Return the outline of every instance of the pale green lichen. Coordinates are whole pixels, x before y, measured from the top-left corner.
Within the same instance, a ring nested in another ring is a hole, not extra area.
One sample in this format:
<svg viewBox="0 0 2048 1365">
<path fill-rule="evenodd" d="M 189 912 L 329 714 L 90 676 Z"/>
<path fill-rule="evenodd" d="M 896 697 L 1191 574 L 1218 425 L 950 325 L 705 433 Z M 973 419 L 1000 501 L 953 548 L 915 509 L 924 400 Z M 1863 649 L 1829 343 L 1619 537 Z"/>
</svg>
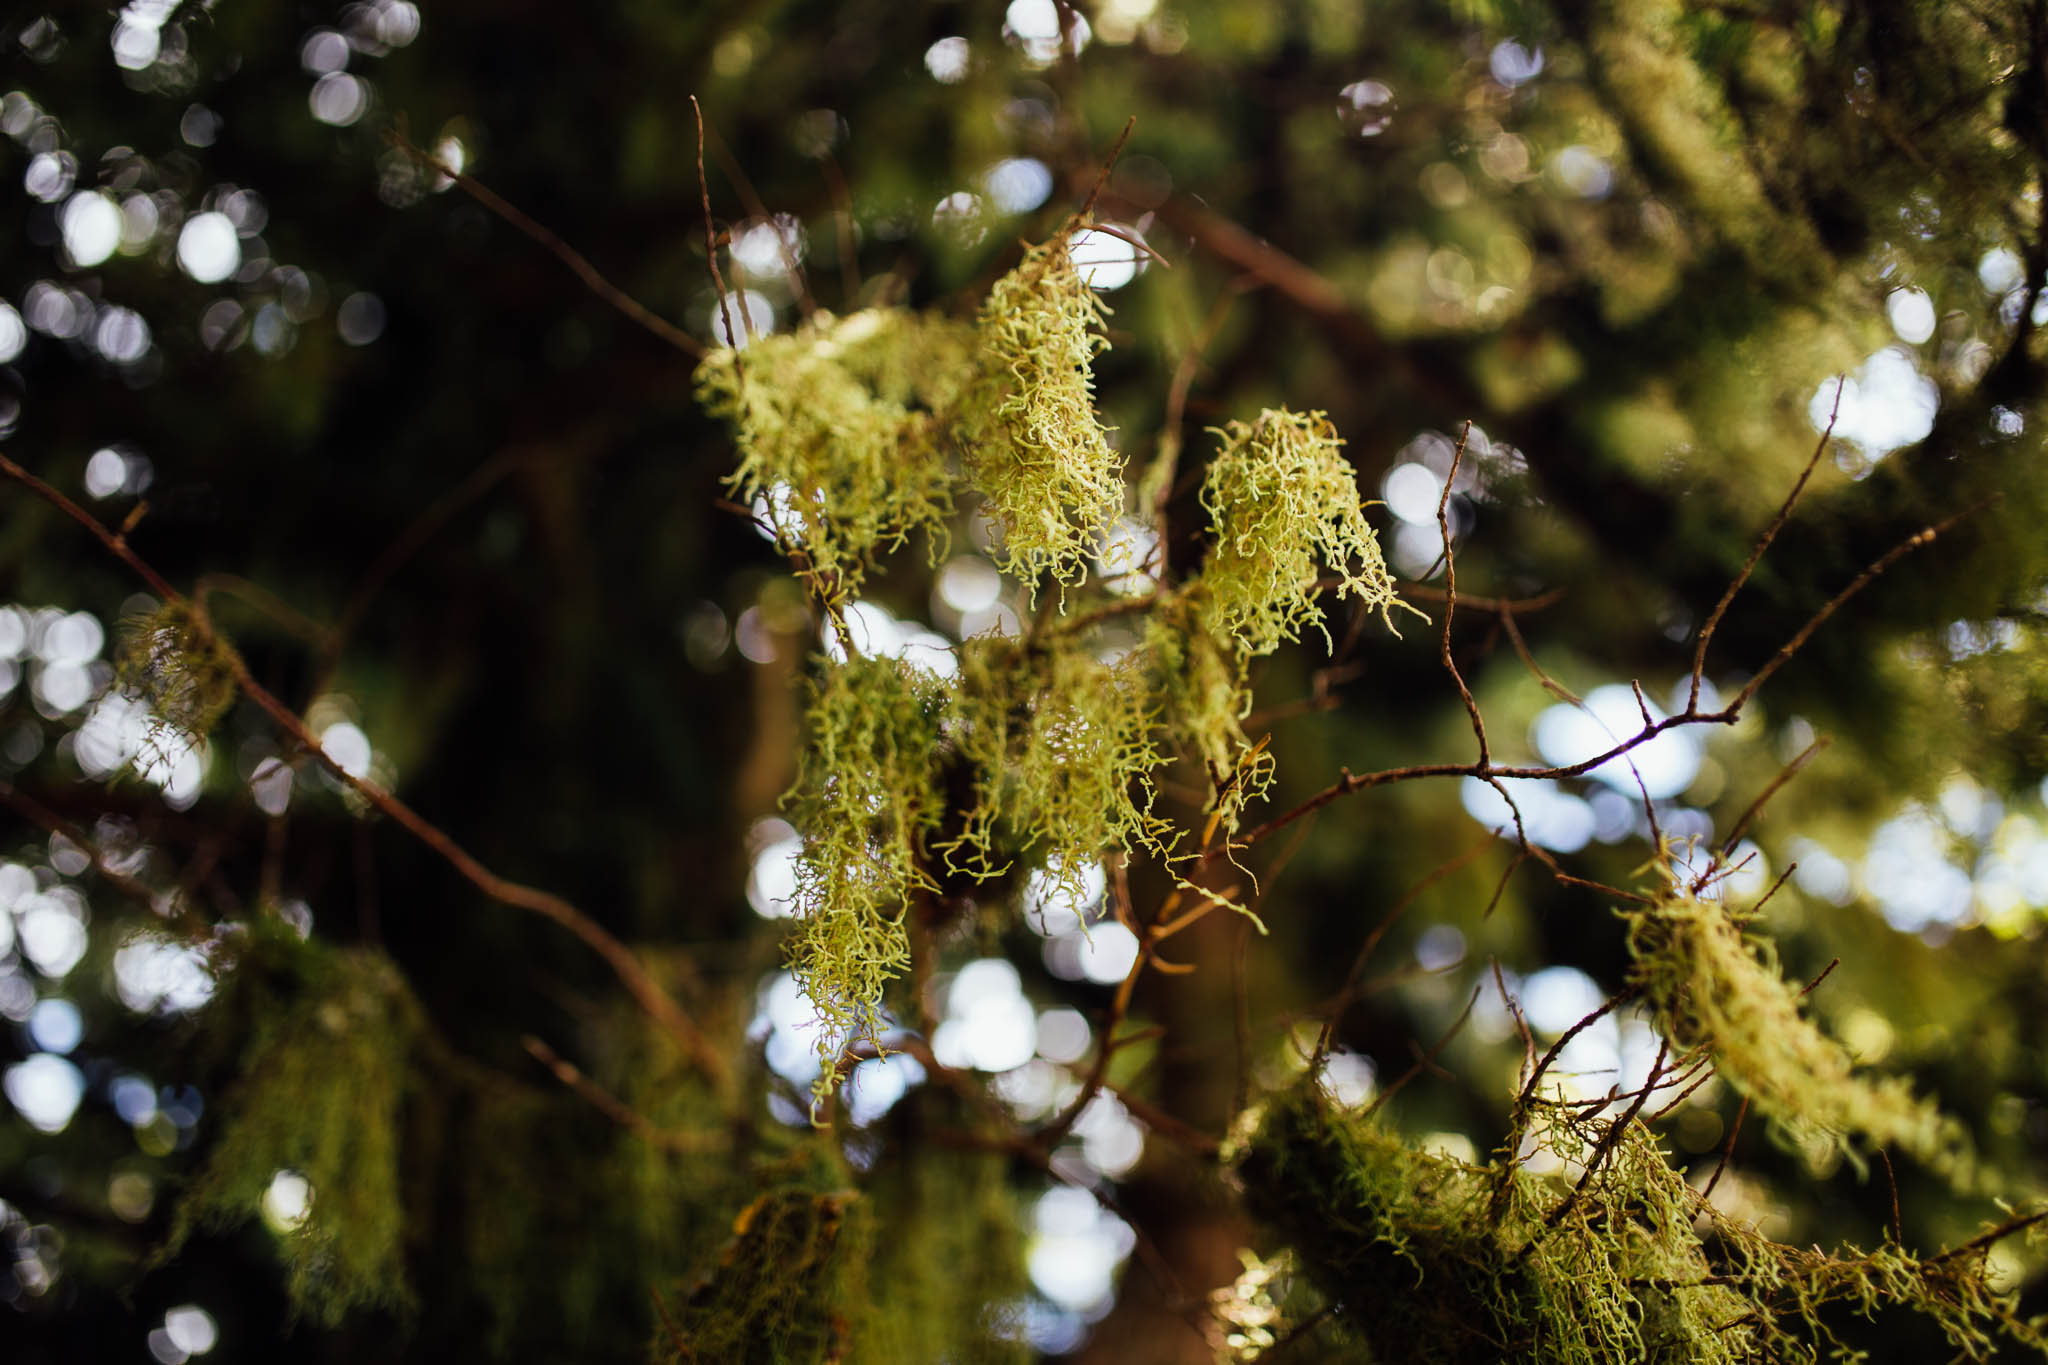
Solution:
<svg viewBox="0 0 2048 1365">
<path fill-rule="evenodd" d="M 1966 1138 L 1960 1124 L 1914 1093 L 1904 1078 L 1872 1078 L 1858 1073 L 1850 1051 L 1823 1033 L 1799 1008 L 1803 992 L 1781 976 L 1771 942 L 1749 932 L 1755 917 L 1675 889 L 1648 904 L 1623 909 L 1634 966 L 1631 978 L 1651 1004 L 1659 1031 L 1680 1047 L 1709 1049 L 1719 1074 L 1797 1141 L 1818 1135 L 1838 1141 L 1854 1137 L 1899 1148 L 1958 1178 L 1968 1165 Z"/>
<path fill-rule="evenodd" d="M 1322 1298 L 1369 1343 L 1370 1358 L 1440 1365 L 1532 1359 L 1575 1365 L 1725 1365 L 1762 1360 L 1800 1362 L 1853 1355 L 1832 1329 L 1844 1316 L 1897 1306 L 1931 1320 L 1963 1358 L 1985 1359 L 1997 1334 L 2038 1350 L 2048 1343 L 1985 1281 L 1984 1248 L 1922 1259 L 1889 1245 L 1869 1254 L 1849 1247 L 1833 1254 L 1772 1243 L 1748 1223 L 1724 1216 L 1687 1184 L 1643 1125 L 1631 1118 L 1621 1133 L 1571 1107 L 1538 1106 L 1537 1126 L 1508 1144 L 1513 1153 L 1540 1145 L 1565 1164 L 1566 1175 L 1535 1175 L 1514 1155 L 1478 1166 L 1420 1150 L 1362 1115 L 1340 1110 L 1310 1082 L 1274 1098 L 1229 1153 L 1254 1213 L 1284 1237 Z"/>
<path fill-rule="evenodd" d="M 791 968 L 820 1020 L 820 1095 L 829 1091 L 839 1050 L 850 1038 L 876 1040 L 883 989 L 911 961 L 906 918 L 912 898 L 937 886 L 924 863 L 925 843 L 945 813 L 937 768 L 944 695 L 934 678 L 897 660 L 854 658 L 827 668 L 816 686 L 797 784 L 785 801 L 805 842 L 796 864 L 795 927 L 787 948 Z"/>
<path fill-rule="evenodd" d="M 955 870 L 991 869 L 991 850 L 999 837 L 1042 860 L 1059 891 L 1080 895 L 1088 870 L 1110 851 L 1141 847 L 1164 853 L 1172 841 L 1172 826 L 1152 812 L 1152 774 L 1167 761 L 1157 707 L 1141 657 L 1105 662 L 1072 640 L 1051 648 L 1000 639 L 980 639 L 965 645 L 951 733 L 976 775 L 976 804 L 966 835 L 946 847 Z"/>
<path fill-rule="evenodd" d="M 1225 833 L 1235 833 L 1245 807 L 1269 794 L 1277 771 L 1271 752 L 1248 737 L 1243 725 L 1253 699 L 1245 675 L 1245 656 L 1207 632 L 1190 611 L 1161 611 L 1148 626 L 1146 652 L 1158 678 L 1174 738 L 1200 761 L 1213 795 L 1212 807 Z"/>
<path fill-rule="evenodd" d="M 1207 627 L 1253 657 L 1270 653 L 1284 641 L 1296 640 L 1304 624 L 1320 624 L 1317 601 L 1321 564 L 1336 576 L 1335 589 L 1387 617 L 1396 599 L 1377 539 L 1364 517 L 1354 470 L 1341 454 L 1342 443 L 1325 414 L 1266 410 L 1253 423 L 1231 422 L 1218 433 L 1224 443 L 1206 472 L 1200 499 L 1212 522 L 1214 542 L 1201 574 Z"/>
<path fill-rule="evenodd" d="M 1093 358 L 1108 346 L 1100 330 L 1108 309 L 1077 271 L 1065 235 L 1027 250 L 1021 263 L 994 285 L 979 314 L 982 375 L 969 405 L 971 424 L 965 436 L 967 470 L 1000 534 L 993 553 L 1003 571 L 1023 578 L 1035 596 L 1038 579 L 1047 575 L 1063 587 L 1083 581 L 1089 557 L 1124 503 L 1121 465 L 1093 408 Z"/>
<path fill-rule="evenodd" d="M 822 600 L 835 604 L 853 597 L 879 554 L 899 548 L 916 532 L 927 536 L 935 561 L 945 550 L 953 504 L 945 435 L 973 371 L 971 327 L 935 315 L 877 309 L 838 318 L 821 312 L 794 333 L 759 338 L 744 354 L 725 349 L 708 356 L 696 374 L 697 393 L 708 410 L 730 422 L 742 461 L 726 482 L 736 495 L 751 503 L 785 550 L 801 555 L 799 570 Z"/>
</svg>

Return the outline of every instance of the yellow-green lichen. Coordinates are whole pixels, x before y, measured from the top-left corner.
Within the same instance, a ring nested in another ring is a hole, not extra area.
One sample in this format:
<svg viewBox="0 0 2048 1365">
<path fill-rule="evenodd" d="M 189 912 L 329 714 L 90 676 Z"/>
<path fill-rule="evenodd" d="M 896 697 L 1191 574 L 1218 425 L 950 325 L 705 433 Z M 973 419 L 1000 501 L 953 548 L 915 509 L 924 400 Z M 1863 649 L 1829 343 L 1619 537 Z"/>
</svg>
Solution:
<svg viewBox="0 0 2048 1365">
<path fill-rule="evenodd" d="M 1674 891 L 1649 904 L 1625 908 L 1633 982 L 1646 994 L 1661 1032 L 1679 1046 L 1710 1049 L 1719 1074 L 1797 1140 L 1818 1134 L 1839 1140 L 1857 1136 L 1879 1145 L 1893 1145 L 1954 1176 L 1967 1165 L 1965 1136 L 1959 1124 L 1913 1093 L 1904 1078 L 1875 1079 L 1857 1074 L 1853 1056 L 1800 1012 L 1801 990 L 1781 977 L 1770 942 L 1746 932 L 1753 918 L 1717 902 Z"/>
<path fill-rule="evenodd" d="M 1108 852 L 1140 846 L 1163 853 L 1172 842 L 1171 826 L 1152 812 L 1152 774 L 1167 761 L 1157 707 L 1141 657 L 1106 662 L 1072 639 L 1049 647 L 998 639 L 979 639 L 964 646 L 952 732 L 961 752 L 976 772 L 976 812 L 967 837 L 947 849 L 956 869 L 989 868 L 992 842 L 999 837 L 1042 860 L 1059 889 L 1079 895 L 1088 871 Z"/>
<path fill-rule="evenodd" d="M 855 658 L 826 668 L 815 689 L 798 780 L 786 802 L 805 842 L 796 864 L 795 925 L 787 950 L 793 972 L 824 1026 L 820 1031 L 821 1093 L 830 1088 L 837 1051 L 850 1038 L 876 1039 L 883 989 L 911 960 L 905 917 L 913 896 L 936 888 L 924 861 L 924 845 L 945 811 L 937 779 L 943 694 L 935 678 L 897 660 Z"/>
<path fill-rule="evenodd" d="M 982 375 L 969 406 L 973 421 L 966 434 L 967 470 L 1000 534 L 994 554 L 1003 571 L 1023 578 L 1035 595 L 1038 578 L 1048 576 L 1064 587 L 1085 579 L 1087 563 L 1106 529 L 1123 508 L 1121 465 L 1092 406 L 1092 359 L 1108 346 L 1100 330 L 1108 309 L 1079 274 L 1064 236 L 1028 249 L 1021 263 L 993 286 L 979 314 Z"/>
<path fill-rule="evenodd" d="M 1483 1166 L 1420 1150 L 1365 1117 L 1341 1110 L 1310 1082 L 1273 1098 L 1231 1155 L 1253 1213 L 1284 1238 L 1318 1291 L 1369 1343 L 1371 1358 L 1440 1365 L 1529 1359 L 1575 1365 L 1728 1365 L 1759 1360 L 1807 1362 L 1853 1355 L 1834 1330 L 1847 1317 L 1896 1306 L 1931 1320 L 1961 1357 L 1985 1359 L 1995 1332 L 2037 1350 L 2044 1341 L 1985 1280 L 1983 1248 L 1922 1259 L 1888 1245 L 1876 1251 L 1800 1249 L 1771 1242 L 1747 1223 L 1724 1216 L 1687 1184 L 1640 1121 L 1596 1117 L 1568 1107 L 1539 1105 L 1534 1128 L 1515 1134 L 1506 1154 Z M 1531 1174 L 1524 1153 L 1542 1147 L 1564 1167 L 1558 1175 Z"/>
<path fill-rule="evenodd" d="M 359 1305 L 406 1311 L 414 1301 L 404 1262 L 405 1217 L 399 1182 L 402 1105 L 412 1088 L 411 1065 L 420 1017 L 394 966 L 368 950 L 335 950 L 298 942 L 282 926 L 253 926 L 220 968 L 225 984 L 203 1021 L 223 1044 L 239 1047 L 235 1079 L 223 1098 L 221 1123 L 201 1169 L 175 1209 L 170 1239 L 158 1259 L 169 1259 L 196 1230 L 223 1230 L 265 1214 L 265 1194 L 282 1172 L 302 1178 L 309 1193 L 305 1208 L 269 1210 L 285 1264 L 288 1295 L 295 1309 L 328 1326 Z"/>
<path fill-rule="evenodd" d="M 915 531 L 928 536 L 934 557 L 944 553 L 953 507 L 945 434 L 973 369 L 971 327 L 934 315 L 876 308 L 840 318 L 821 312 L 794 333 L 758 338 L 745 353 L 717 350 L 697 370 L 697 393 L 708 410 L 730 422 L 742 461 L 727 481 L 737 496 L 752 503 L 784 549 L 801 554 L 800 570 L 819 597 L 832 604 L 851 599 L 879 554 L 902 547 Z"/>
<path fill-rule="evenodd" d="M 1214 541 L 1200 579 L 1206 592 L 1205 617 L 1208 628 L 1249 655 L 1263 655 L 1298 637 L 1303 624 L 1319 621 L 1316 601 L 1321 564 L 1334 571 L 1338 591 L 1387 616 L 1396 599 L 1376 537 L 1364 518 L 1354 470 L 1341 454 L 1341 441 L 1325 414 L 1266 410 L 1253 423 L 1231 422 L 1218 433 L 1224 445 L 1208 467 L 1200 497 L 1212 521 Z"/>
</svg>

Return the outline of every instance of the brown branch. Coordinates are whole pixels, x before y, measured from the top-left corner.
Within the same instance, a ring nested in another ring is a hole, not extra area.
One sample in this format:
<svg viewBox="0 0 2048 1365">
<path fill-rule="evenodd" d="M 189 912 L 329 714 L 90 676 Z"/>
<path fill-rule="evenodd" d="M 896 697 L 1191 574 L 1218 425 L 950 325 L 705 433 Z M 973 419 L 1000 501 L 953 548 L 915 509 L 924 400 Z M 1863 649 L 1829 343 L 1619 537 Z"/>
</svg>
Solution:
<svg viewBox="0 0 2048 1365">
<path fill-rule="evenodd" d="M 1768 678 L 1792 658 L 1818 628 L 1844 604 L 1875 579 L 1912 551 L 1930 544 L 1942 534 L 1996 500 L 2000 496 L 1995 494 L 1905 539 L 1874 562 L 1825 604 L 1740 690 L 1726 711 L 1732 714 L 1754 696 Z"/>
<path fill-rule="evenodd" d="M 608 281 L 585 257 L 566 243 L 563 239 L 473 178 L 454 169 L 412 143 L 396 129 L 389 135 L 394 144 L 413 161 L 446 177 L 496 215 L 557 257 L 598 297 L 654 335 L 693 358 L 702 358 L 706 350 L 692 336 L 655 314 Z"/>
<path fill-rule="evenodd" d="M 528 1034 L 521 1037 L 522 1046 L 561 1083 L 621 1127 L 633 1132 L 653 1145 L 683 1152 L 701 1152 L 716 1149 L 720 1144 L 713 1135 L 682 1132 L 663 1129 L 613 1095 L 535 1036 Z"/>
<path fill-rule="evenodd" d="M 1517 1097 L 1514 1108 L 1517 1112 L 1526 1109 L 1534 1097 L 1536 1089 L 1542 1077 L 1568 1044 L 1583 1031 L 1604 1016 L 1634 999 L 1641 991 L 1640 986 L 1629 986 L 1609 998 L 1562 1034 L 1538 1063 Z"/>
<path fill-rule="evenodd" d="M 704 163 L 705 123 L 697 97 L 693 94 L 689 97 L 695 114 L 697 133 L 696 162 L 704 219 L 707 260 L 717 292 L 725 346 L 734 350 L 735 381 L 743 381 L 742 361 L 738 353 L 740 346 L 739 334 L 733 330 L 725 283 L 717 261 L 718 244 Z M 744 300 L 742 300 L 742 323 L 750 340 L 753 332 Z"/>
<path fill-rule="evenodd" d="M 1451 633 L 1457 602 L 1455 559 L 1452 534 L 1448 520 L 1448 502 L 1456 475 L 1465 452 L 1472 424 L 1468 418 L 1462 428 L 1440 496 L 1436 517 L 1440 529 L 1446 573 L 1446 579 L 1440 650 L 1441 662 L 1455 684 L 1465 706 L 1478 748 L 1477 764 L 1482 768 L 1490 767 L 1489 745 L 1482 714 L 1474 696 L 1455 663 L 1451 645 Z"/>
<path fill-rule="evenodd" d="M 1724 859 L 1730 855 L 1733 849 L 1769 800 L 1797 774 L 1803 767 L 1829 745 L 1829 738 L 1819 736 L 1782 769 L 1742 813 L 1735 823 L 1720 850 L 1720 857 Z"/>
<path fill-rule="evenodd" d="M 1748 1097 L 1744 1096 L 1721 1151 L 1714 1171 L 1700 1193 L 1700 1197 L 1703 1202 L 1709 1198 L 1727 1168 L 1749 1105 Z"/>
<path fill-rule="evenodd" d="M 1483 986 L 1476 986 L 1463 1008 L 1450 1025 L 1426 1053 L 1419 1055 L 1415 1063 L 1372 1101 L 1362 1113 L 1368 1117 L 1375 1113 L 1417 1075 L 1431 1067 L 1435 1059 L 1462 1029 L 1469 1018 Z"/>
<path fill-rule="evenodd" d="M 707 129 L 711 149 L 750 214 L 764 224 L 775 234 L 778 250 L 800 309 L 806 318 L 814 316 L 817 307 L 802 268 L 763 200 L 740 164 L 734 158 L 714 127 Z"/>
<path fill-rule="evenodd" d="M 326 753 L 300 717 L 257 681 L 240 655 L 229 647 L 216 650 L 242 692 L 337 779 L 422 842 L 492 900 L 536 913 L 561 925 L 601 956 L 644 1011 L 674 1036 L 701 1071 L 722 1088 L 730 1087 L 731 1075 L 723 1057 L 671 996 L 655 981 L 630 948 L 563 897 L 500 877 L 394 794 L 375 783 L 346 771 Z M 0 453 L 0 472 L 20 482 L 91 531 L 169 606 L 187 600 L 127 544 L 61 492 Z M 208 648 L 221 644 L 204 611 L 195 611 L 192 619 Z"/>
<path fill-rule="evenodd" d="M 1691 674 L 1688 709 L 1696 709 L 1701 689 L 1707 651 L 1714 633 L 1725 613 L 1783 526 L 1826 449 L 1836 425 L 1846 382 L 1844 375 L 1838 379 L 1837 392 L 1829 420 L 1808 460 L 1774 518 L 1757 540 L 1745 564 L 1728 586 L 1702 628 L 1697 642 Z"/>
</svg>

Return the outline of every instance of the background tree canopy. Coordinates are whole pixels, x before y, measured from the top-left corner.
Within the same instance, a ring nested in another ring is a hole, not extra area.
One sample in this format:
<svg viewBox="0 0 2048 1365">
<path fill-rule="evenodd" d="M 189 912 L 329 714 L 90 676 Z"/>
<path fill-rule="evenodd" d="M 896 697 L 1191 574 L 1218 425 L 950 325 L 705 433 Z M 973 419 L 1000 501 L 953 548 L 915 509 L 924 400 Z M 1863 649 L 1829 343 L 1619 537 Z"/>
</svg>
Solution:
<svg viewBox="0 0 2048 1365">
<path fill-rule="evenodd" d="M 2048 810 L 2048 480 L 2040 475 L 2048 250 L 2048 11 L 2038 4 L 1047 0 L 599 6 L 138 0 L 10 11 L 0 89 L 0 357 L 1 1013 L 8 1019 L 0 1132 L 0 1336 L 11 1359 L 1344 1360 L 1928 1358 L 2038 1352 L 2048 1261 L 2030 1234 L 2048 1139 Z M 885 869 L 872 927 L 902 958 L 859 957 L 835 1036 L 814 1018 L 819 915 Z M 842 483 L 728 478 L 800 440 Z M 1028 428 L 1074 436 L 1054 464 L 998 466 Z M 1381 621 L 1357 499 L 1402 604 Z"/>
</svg>

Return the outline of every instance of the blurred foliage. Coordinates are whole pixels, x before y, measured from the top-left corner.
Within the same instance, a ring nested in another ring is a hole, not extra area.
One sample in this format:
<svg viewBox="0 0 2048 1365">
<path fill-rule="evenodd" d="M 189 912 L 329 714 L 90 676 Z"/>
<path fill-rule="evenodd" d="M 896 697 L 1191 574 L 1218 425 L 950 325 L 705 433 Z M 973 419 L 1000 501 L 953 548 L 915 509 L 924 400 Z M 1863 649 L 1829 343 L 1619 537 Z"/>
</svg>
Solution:
<svg viewBox="0 0 2048 1365">
<path fill-rule="evenodd" d="M 2048 1192 L 2048 992 L 2037 950 L 2048 886 L 2043 280 L 2048 278 L 2048 16 L 2030 3 L 1161 0 L 609 6 L 136 4 L 9 13 L 1 125 L 0 441 L 207 608 L 202 631 L 25 488 L 0 498 L 0 773 L 7 1118 L 0 1126 L 0 1312 L 12 1359 L 482 1359 L 1211 1360 L 1293 1334 L 1281 1359 L 1454 1358 L 1540 1329 L 1558 1358 L 1710 1357 L 1695 1329 L 1724 1299 L 1769 1353 L 1831 1342 L 1885 1361 L 2008 1350 L 2048 1301 L 2040 1243 L 1970 1240 Z M 1510 783 L 1539 847 L 1519 850 L 1457 776 L 1476 739 L 1446 649 L 1503 764 L 1557 763 L 1550 736 L 1575 697 L 1640 679 L 1644 706 L 1682 712 L 1699 632 L 1840 403 L 1801 501 L 1713 634 L 1701 711 L 1778 669 L 1730 724 L 1690 727 L 1698 769 L 1654 800 L 1606 773 Z M 633 1009 L 603 960 L 459 874 L 221 685 L 224 652 L 494 874 L 562 894 L 628 944 L 732 1062 L 726 1091 Z M 803 1101 L 817 1040 L 777 1022 L 785 952 L 851 924 L 859 947 L 815 993 L 918 1078 L 886 1114 L 861 1107 L 875 1058 L 837 1055 L 812 1128 Z M 687 93 L 700 97 L 723 301 L 762 336 L 701 366 L 607 305 L 549 252 L 560 246 L 706 347 L 720 334 Z M 1097 900 L 1178 930 L 1130 993 L 1096 1104 L 1080 1099 L 1114 996 L 1077 964 L 1121 941 L 1105 916 L 1062 936 Z M 991 1080 L 941 1044 L 1001 978 L 1038 1020 L 1039 1058 Z M 1250 834 L 1339 778 L 1416 764 L 1451 774 L 1356 791 L 1227 859 L 1160 858 L 1166 829 Z M 1619 918 L 1601 892 L 1742 827 L 1719 886 Z M 837 632 L 886 622 L 958 643 L 950 701 L 900 659 L 815 659 Z M 1724 1074 L 1615 1128 L 1658 1033 L 1717 1055 Z M 1278 421 L 1318 490 L 1305 504 L 1216 491 Z M 1892 546 L 1962 511 L 1970 515 L 1868 584 L 1778 667 L 1786 641 Z M 541 243 L 393 145 L 396 130 L 534 216 Z M 804 923 L 779 918 L 772 853 L 817 832 Z M 1650 997 L 1602 1017 L 1519 1104 L 1530 1060 L 1632 981 Z M 1245 572 L 1288 591 L 1216 621 L 1199 585 Z M 1113 1301 L 1061 1302 L 1057 1269 L 1125 1260 Z M 294 1229 L 261 1212 L 278 1170 L 307 1177 L 309 1218 Z M 1461 596 L 1446 643 L 1436 507 L 1445 488 Z M 1385 635 L 1377 559 L 1430 625 Z M 1842 1077 L 1912 1106 L 1905 1126 L 1842 1105 Z M 1099 178 L 1091 213 L 1157 255 L 1064 234 Z M 940 437 L 945 414 L 988 426 L 979 467 Z M 1304 574 L 1359 575 L 1367 599 L 1298 595 Z M 167 1335 L 187 1303 L 218 1325 L 205 1352 Z M 75 1079 L 79 1104 L 53 1132 L 26 1117 Z M 1642 1283 L 1703 1270 L 1731 1278 L 1693 1296 Z M 1942 1157 L 1957 1126 L 1974 1152 L 1967 1182 Z M 1228 1173 L 1213 1156 L 1227 1131 L 1256 1133 Z M 1126 536 L 1119 567 L 1090 538 L 1108 520 Z"/>
</svg>

